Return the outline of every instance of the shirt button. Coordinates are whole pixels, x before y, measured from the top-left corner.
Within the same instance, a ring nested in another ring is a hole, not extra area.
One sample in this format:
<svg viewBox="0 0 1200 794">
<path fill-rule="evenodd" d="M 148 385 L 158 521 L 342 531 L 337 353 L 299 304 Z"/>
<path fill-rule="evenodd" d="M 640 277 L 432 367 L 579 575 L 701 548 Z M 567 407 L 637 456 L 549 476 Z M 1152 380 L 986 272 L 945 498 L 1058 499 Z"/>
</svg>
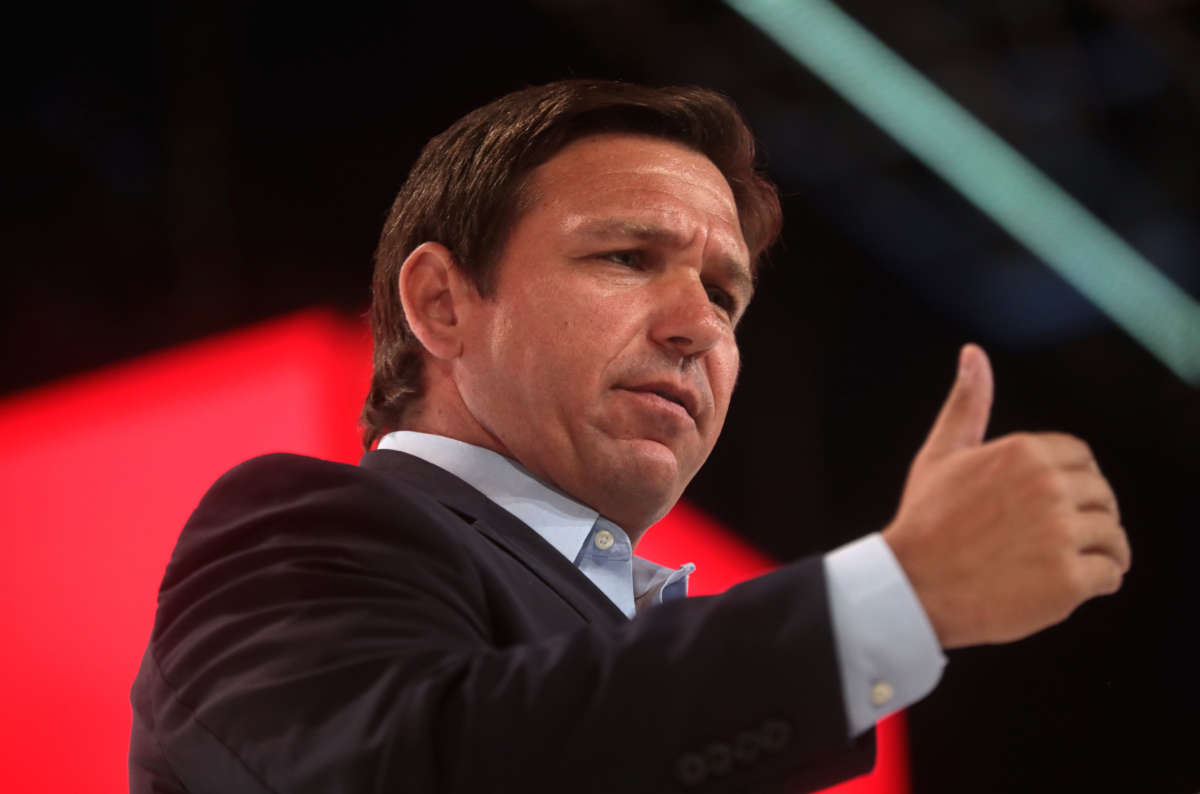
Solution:
<svg viewBox="0 0 1200 794">
<path fill-rule="evenodd" d="M 894 697 L 894 688 L 888 682 L 876 682 L 872 687 L 870 696 L 872 704 L 878 707 L 886 704 Z"/>
<path fill-rule="evenodd" d="M 676 768 L 677 779 L 687 787 L 697 786 L 705 781 L 708 776 L 707 765 L 703 757 L 696 753 L 685 753 L 678 760 Z"/>
<path fill-rule="evenodd" d="M 601 529 L 594 535 L 594 543 L 597 548 L 603 551 L 610 549 L 613 545 L 615 541 L 613 534 L 609 530 Z"/>
</svg>

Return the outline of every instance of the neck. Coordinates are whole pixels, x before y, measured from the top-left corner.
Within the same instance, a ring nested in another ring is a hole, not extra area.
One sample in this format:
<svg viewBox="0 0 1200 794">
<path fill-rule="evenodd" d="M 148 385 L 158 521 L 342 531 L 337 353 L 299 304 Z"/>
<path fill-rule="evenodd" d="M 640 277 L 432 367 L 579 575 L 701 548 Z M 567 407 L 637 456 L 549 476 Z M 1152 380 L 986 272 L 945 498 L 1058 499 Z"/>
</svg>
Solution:
<svg viewBox="0 0 1200 794">
<path fill-rule="evenodd" d="M 446 379 L 427 378 L 427 387 L 419 402 L 407 410 L 400 430 L 408 430 L 443 436 L 488 449 L 515 460 L 514 456 L 501 441 L 477 421 L 466 405 L 457 389 L 447 383 Z"/>
</svg>

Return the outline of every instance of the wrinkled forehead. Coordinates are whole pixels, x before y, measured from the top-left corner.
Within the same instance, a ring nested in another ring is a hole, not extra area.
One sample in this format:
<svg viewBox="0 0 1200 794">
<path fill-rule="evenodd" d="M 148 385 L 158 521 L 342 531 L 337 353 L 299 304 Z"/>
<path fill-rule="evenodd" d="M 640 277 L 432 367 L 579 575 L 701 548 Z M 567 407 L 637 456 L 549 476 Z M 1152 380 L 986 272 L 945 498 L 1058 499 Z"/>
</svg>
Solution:
<svg viewBox="0 0 1200 794">
<path fill-rule="evenodd" d="M 526 210 L 538 205 L 555 211 L 569 225 L 587 225 L 596 218 L 614 214 L 631 221 L 641 218 L 648 224 L 663 225 L 684 230 L 690 226 L 702 226 L 723 240 L 728 247 L 746 252 L 733 192 L 718 168 L 707 157 L 677 142 L 648 136 L 621 134 L 594 135 L 572 142 L 531 174 L 527 184 Z"/>
</svg>

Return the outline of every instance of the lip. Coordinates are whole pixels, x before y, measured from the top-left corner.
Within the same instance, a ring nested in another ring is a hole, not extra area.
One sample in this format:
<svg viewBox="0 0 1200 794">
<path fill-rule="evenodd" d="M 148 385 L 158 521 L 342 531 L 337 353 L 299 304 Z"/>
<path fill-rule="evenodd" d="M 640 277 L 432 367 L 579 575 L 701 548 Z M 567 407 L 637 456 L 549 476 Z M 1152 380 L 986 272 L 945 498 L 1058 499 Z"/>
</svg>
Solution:
<svg viewBox="0 0 1200 794">
<path fill-rule="evenodd" d="M 653 404 L 683 415 L 695 422 L 698 413 L 700 401 L 697 393 L 680 384 L 665 380 L 642 383 L 632 386 L 624 386 L 624 390 L 640 395 Z"/>
</svg>

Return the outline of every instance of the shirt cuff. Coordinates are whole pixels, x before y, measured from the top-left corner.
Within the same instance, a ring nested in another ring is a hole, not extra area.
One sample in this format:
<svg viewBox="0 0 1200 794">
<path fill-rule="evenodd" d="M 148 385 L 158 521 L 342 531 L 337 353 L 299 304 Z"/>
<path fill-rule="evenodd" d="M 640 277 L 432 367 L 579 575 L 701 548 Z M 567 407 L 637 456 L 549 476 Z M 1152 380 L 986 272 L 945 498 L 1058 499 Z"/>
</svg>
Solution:
<svg viewBox="0 0 1200 794">
<path fill-rule="evenodd" d="M 881 534 L 875 532 L 828 553 L 823 559 L 849 733 L 852 738 L 871 728 L 876 721 L 921 699 L 937 685 L 946 661 L 933 628 L 907 578 Z"/>
</svg>

